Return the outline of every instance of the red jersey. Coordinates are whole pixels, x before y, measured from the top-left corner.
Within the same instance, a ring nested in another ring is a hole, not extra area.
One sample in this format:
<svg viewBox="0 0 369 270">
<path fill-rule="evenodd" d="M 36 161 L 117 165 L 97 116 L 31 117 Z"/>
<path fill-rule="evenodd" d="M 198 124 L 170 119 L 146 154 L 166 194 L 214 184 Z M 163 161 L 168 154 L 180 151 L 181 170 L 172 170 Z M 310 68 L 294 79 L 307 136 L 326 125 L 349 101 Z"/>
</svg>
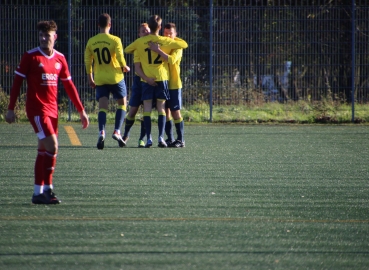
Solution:
<svg viewBox="0 0 369 270">
<path fill-rule="evenodd" d="M 27 80 L 27 88 L 26 111 L 29 118 L 38 115 L 44 115 L 56 118 L 58 117 L 58 102 L 57 98 L 58 90 L 58 78 L 62 81 L 68 95 L 78 111 L 82 111 L 83 107 L 79 98 L 77 90 L 71 80 L 70 74 L 66 60 L 63 54 L 54 49 L 51 56 L 47 55 L 38 47 L 25 52 L 15 72 L 18 75 Z M 11 92 L 10 102 L 8 108 L 8 109 L 13 110 L 21 88 L 14 82 Z"/>
</svg>

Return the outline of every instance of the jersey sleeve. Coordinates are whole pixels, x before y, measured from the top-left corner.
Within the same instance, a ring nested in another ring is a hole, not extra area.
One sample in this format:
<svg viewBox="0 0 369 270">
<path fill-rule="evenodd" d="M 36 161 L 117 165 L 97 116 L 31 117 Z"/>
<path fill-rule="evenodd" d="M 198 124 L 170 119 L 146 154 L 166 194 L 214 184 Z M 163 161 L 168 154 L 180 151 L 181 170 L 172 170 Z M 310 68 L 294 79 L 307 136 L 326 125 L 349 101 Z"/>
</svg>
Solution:
<svg viewBox="0 0 369 270">
<path fill-rule="evenodd" d="M 24 53 L 22 57 L 20 62 L 15 71 L 15 75 L 14 79 L 10 93 L 10 98 L 8 108 L 8 110 L 14 110 L 16 102 L 19 96 L 21 87 L 24 79 L 26 79 L 30 66 L 30 58 L 28 53 Z"/>
<path fill-rule="evenodd" d="M 133 63 L 141 62 L 140 57 L 135 49 L 134 54 L 133 62 L 135 62 Z"/>
<path fill-rule="evenodd" d="M 174 64 L 180 60 L 181 60 L 181 59 L 183 55 L 183 50 L 181 49 L 176 49 L 172 51 L 170 55 L 168 55 L 168 63 L 173 65 Z"/>
<path fill-rule="evenodd" d="M 72 80 L 69 70 L 67 62 L 64 56 L 61 58 L 62 64 L 61 73 L 60 71 L 59 77 L 68 95 L 72 102 L 75 106 L 78 112 L 82 111 L 84 109 L 79 97 L 79 95 L 75 86 Z"/>
<path fill-rule="evenodd" d="M 31 57 L 29 53 L 27 52 L 25 53 L 24 53 L 22 57 L 20 62 L 15 71 L 16 74 L 26 79 L 27 75 L 28 74 L 31 67 Z"/>
<path fill-rule="evenodd" d="M 67 80 L 71 80 L 71 76 L 69 70 L 67 62 L 64 56 L 60 58 L 62 63 L 61 67 L 61 71 L 60 72 L 59 77 L 62 81 Z"/>
<path fill-rule="evenodd" d="M 124 67 L 127 66 L 123 53 L 123 46 L 120 38 L 119 40 L 118 38 L 117 43 L 115 50 L 116 55 L 118 63 L 120 64 L 120 67 Z"/>
<path fill-rule="evenodd" d="M 89 47 L 89 42 L 88 42 L 85 49 L 84 55 L 84 59 L 86 71 L 87 74 L 91 74 L 92 72 L 93 55 L 90 50 Z"/>
<path fill-rule="evenodd" d="M 134 41 L 134 42 L 127 46 L 124 50 L 124 52 L 128 54 L 133 53 L 136 49 L 136 41 Z"/>
<path fill-rule="evenodd" d="M 171 49 L 186 49 L 188 46 L 187 42 L 179 38 L 176 38 L 176 40 L 170 40 L 169 45 Z"/>
<path fill-rule="evenodd" d="M 62 80 L 63 85 L 68 95 L 72 102 L 75 106 L 78 112 L 81 112 L 84 108 L 80 100 L 78 92 L 74 84 L 71 79 L 67 80 Z"/>
<path fill-rule="evenodd" d="M 23 77 L 17 74 L 16 74 L 14 78 L 14 79 L 10 94 L 10 98 L 8 108 L 8 110 L 14 110 L 16 102 L 18 98 L 20 93 L 20 89 L 23 82 Z"/>
</svg>

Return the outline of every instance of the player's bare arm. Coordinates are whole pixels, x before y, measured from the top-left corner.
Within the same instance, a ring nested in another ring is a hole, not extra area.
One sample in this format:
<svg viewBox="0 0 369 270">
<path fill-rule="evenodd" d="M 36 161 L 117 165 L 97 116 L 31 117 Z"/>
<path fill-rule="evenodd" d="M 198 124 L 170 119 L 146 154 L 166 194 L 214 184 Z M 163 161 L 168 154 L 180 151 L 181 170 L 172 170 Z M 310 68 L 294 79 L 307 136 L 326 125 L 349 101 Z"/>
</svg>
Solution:
<svg viewBox="0 0 369 270">
<path fill-rule="evenodd" d="M 140 62 L 136 62 L 135 65 L 135 71 L 137 74 L 138 75 L 145 81 L 150 85 L 152 86 L 156 86 L 157 85 L 155 81 L 155 78 L 150 78 L 145 75 L 142 69 L 141 64 Z"/>
<path fill-rule="evenodd" d="M 82 128 L 85 129 L 89 126 L 89 120 L 88 116 L 85 111 L 86 110 L 81 110 L 83 111 L 79 112 L 81 121 L 82 123 Z"/>
<path fill-rule="evenodd" d="M 130 67 L 128 66 L 124 66 L 122 69 L 123 72 L 130 72 Z"/>
<path fill-rule="evenodd" d="M 169 55 L 164 52 L 160 49 L 160 45 L 157 43 L 153 42 L 149 42 L 148 44 L 150 49 L 151 50 L 159 54 L 164 61 L 168 62 Z"/>
<path fill-rule="evenodd" d="M 96 86 L 95 82 L 94 81 L 92 73 L 88 74 L 88 79 L 89 85 L 93 88 L 97 87 Z"/>
</svg>

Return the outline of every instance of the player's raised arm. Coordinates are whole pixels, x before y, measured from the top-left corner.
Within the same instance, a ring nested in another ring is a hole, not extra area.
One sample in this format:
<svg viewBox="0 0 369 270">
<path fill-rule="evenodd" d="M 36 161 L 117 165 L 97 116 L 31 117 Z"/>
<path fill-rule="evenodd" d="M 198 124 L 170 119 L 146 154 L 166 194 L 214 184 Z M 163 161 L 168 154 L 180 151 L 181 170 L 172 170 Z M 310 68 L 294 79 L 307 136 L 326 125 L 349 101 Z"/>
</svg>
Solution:
<svg viewBox="0 0 369 270">
<path fill-rule="evenodd" d="M 134 42 L 127 46 L 124 50 L 124 52 L 128 54 L 133 53 L 136 49 L 136 45 L 135 40 Z"/>
<path fill-rule="evenodd" d="M 150 42 L 149 44 L 149 48 L 153 51 L 159 54 L 164 61 L 169 63 L 170 64 L 174 64 L 179 61 L 180 61 L 183 55 L 183 50 L 181 49 L 176 49 L 171 52 L 171 54 L 168 54 L 161 50 L 160 45 L 156 43 Z"/>
<path fill-rule="evenodd" d="M 115 51 L 118 63 L 121 65 L 119 66 L 123 68 L 127 67 L 127 64 L 123 54 L 123 46 L 120 39 L 118 39 L 117 44 Z M 129 66 L 127 70 L 129 71 Z"/>
<path fill-rule="evenodd" d="M 169 45 L 172 49 L 182 49 L 180 48 L 184 49 L 188 48 L 188 46 L 187 42 L 182 39 L 178 38 L 174 39 L 176 40 L 169 40 L 171 41 Z"/>
</svg>

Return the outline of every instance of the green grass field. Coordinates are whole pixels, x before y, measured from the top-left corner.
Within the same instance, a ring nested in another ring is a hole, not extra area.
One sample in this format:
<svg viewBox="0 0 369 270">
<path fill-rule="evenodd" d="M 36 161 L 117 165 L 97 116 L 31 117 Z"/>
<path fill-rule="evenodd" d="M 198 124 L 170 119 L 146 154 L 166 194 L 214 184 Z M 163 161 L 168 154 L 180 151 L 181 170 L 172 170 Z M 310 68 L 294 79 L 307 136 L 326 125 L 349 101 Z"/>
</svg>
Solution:
<svg viewBox="0 0 369 270">
<path fill-rule="evenodd" d="M 118 148 L 117 143 L 108 137 L 103 151 L 96 150 L 97 126 L 92 124 L 86 131 L 75 124 L 70 125 L 79 138 L 71 140 L 65 129 L 69 124 L 60 125 L 59 137 L 60 147 L 54 179 L 55 192 L 62 201 L 60 205 L 32 205 L 33 171 L 37 139 L 29 124 L 0 124 L 0 269 L 306 269 L 369 269 L 369 134 L 367 126 L 254 125 L 186 125 L 186 149 L 162 149 L 156 147 L 156 139 L 152 149 L 136 148 L 139 125 L 134 126 L 127 148 Z M 153 124 L 153 138 L 157 137 L 157 127 Z M 109 125 L 108 134 L 113 129 Z"/>
</svg>

